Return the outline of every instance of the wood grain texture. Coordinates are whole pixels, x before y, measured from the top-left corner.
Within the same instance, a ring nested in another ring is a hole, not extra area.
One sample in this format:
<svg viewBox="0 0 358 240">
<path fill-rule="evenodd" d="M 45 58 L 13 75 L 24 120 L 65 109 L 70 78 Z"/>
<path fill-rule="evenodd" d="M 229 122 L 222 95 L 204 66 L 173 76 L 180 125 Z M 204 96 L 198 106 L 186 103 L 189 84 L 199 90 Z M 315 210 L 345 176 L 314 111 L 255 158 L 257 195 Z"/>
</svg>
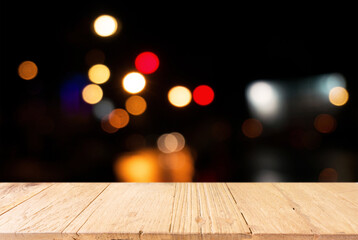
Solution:
<svg viewBox="0 0 358 240">
<path fill-rule="evenodd" d="M 193 183 L 41 183 L 34 184 L 20 183 L 0 183 L 0 231 L 0 240 L 17 239 L 43 240 L 47 239 L 62 240 L 106 240 L 187 239 L 214 240 L 218 239 L 293 240 L 319 240 L 358 239 L 358 184 L 354 183 Z"/>
<path fill-rule="evenodd" d="M 0 186 L 0 215 L 11 209 L 21 203 L 35 195 L 45 189 L 51 186 L 53 184 L 47 183 L 1 183 Z"/>
</svg>

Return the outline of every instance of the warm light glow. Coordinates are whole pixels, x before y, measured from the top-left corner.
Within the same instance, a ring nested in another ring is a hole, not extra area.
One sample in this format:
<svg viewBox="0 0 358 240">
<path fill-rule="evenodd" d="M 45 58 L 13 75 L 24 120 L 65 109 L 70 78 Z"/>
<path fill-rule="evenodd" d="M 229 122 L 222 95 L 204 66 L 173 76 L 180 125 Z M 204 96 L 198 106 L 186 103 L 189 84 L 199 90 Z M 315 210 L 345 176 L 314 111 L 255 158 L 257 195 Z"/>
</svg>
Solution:
<svg viewBox="0 0 358 240">
<path fill-rule="evenodd" d="M 244 121 L 242 125 L 242 131 L 245 136 L 249 138 L 255 138 L 261 135 L 263 128 L 261 122 L 256 119 L 248 119 Z"/>
<path fill-rule="evenodd" d="M 128 92 L 134 94 L 141 92 L 144 88 L 146 84 L 146 82 L 145 77 L 141 74 L 137 72 L 131 72 L 124 76 L 122 84 L 124 89 Z"/>
<path fill-rule="evenodd" d="M 317 131 L 323 133 L 329 133 L 334 131 L 336 127 L 336 121 L 334 117 L 332 115 L 328 114 L 321 114 L 317 116 L 314 121 L 314 126 Z"/>
<path fill-rule="evenodd" d="M 89 69 L 88 74 L 89 79 L 94 83 L 99 84 L 101 84 L 107 82 L 110 76 L 110 71 L 108 67 L 102 64 L 96 64 Z"/>
<path fill-rule="evenodd" d="M 112 35 L 116 32 L 118 28 L 118 24 L 116 19 L 113 17 L 109 15 L 100 15 L 94 22 L 94 29 L 97 34 L 102 37 L 107 37 Z"/>
<path fill-rule="evenodd" d="M 329 93 L 329 100 L 333 105 L 337 106 L 341 106 L 347 103 L 349 96 L 348 92 L 345 88 L 341 87 L 335 87 L 331 89 Z"/>
<path fill-rule="evenodd" d="M 25 80 L 30 80 L 36 77 L 38 73 L 38 69 L 35 63 L 31 61 L 25 61 L 21 63 L 18 68 L 18 73 L 21 78 Z"/>
<path fill-rule="evenodd" d="M 177 107 L 184 107 L 188 105 L 191 101 L 192 97 L 191 93 L 189 89 L 183 86 L 176 86 L 172 88 L 169 90 L 168 95 L 169 102 L 173 105 Z"/>
<path fill-rule="evenodd" d="M 150 74 L 154 72 L 158 69 L 159 65 L 159 59 L 156 54 L 155 54 L 151 52 L 143 52 L 136 57 L 135 62 L 135 66 L 138 71 L 144 74 Z"/>
<path fill-rule="evenodd" d="M 102 130 L 108 133 L 114 133 L 119 130 L 118 129 L 118 128 L 112 126 L 109 122 L 108 116 L 109 115 L 105 116 L 101 119 L 101 126 Z"/>
<path fill-rule="evenodd" d="M 194 174 L 194 161 L 190 151 L 186 146 L 182 150 L 168 154 L 164 154 L 154 149 L 148 148 L 139 150 L 124 154 L 117 158 L 114 165 L 114 171 L 118 180 L 128 182 L 191 182 Z"/>
<path fill-rule="evenodd" d="M 266 119 L 270 119 L 274 118 L 278 114 L 279 106 L 279 96 L 277 90 L 273 86 L 273 85 L 267 82 L 263 81 L 259 81 L 252 84 L 247 88 L 246 93 L 247 99 L 249 103 L 255 114 L 262 118 Z"/>
<path fill-rule="evenodd" d="M 119 180 L 127 182 L 156 182 L 161 181 L 161 171 L 159 162 L 157 154 L 154 150 L 147 149 L 131 154 L 127 154 L 119 157 L 115 163 L 115 171 Z"/>
<path fill-rule="evenodd" d="M 157 145 L 159 150 L 164 153 L 170 153 L 177 152 L 183 149 L 185 145 L 185 139 L 182 134 L 181 134 L 177 132 L 173 132 L 173 133 L 164 134 L 159 137 L 157 141 Z"/>
<path fill-rule="evenodd" d="M 325 168 L 320 172 L 318 180 L 321 182 L 336 182 L 338 179 L 338 175 L 337 171 L 333 168 Z"/>
<path fill-rule="evenodd" d="M 126 126 L 129 122 L 130 118 L 129 119 L 129 114 L 123 109 L 117 108 L 119 109 L 115 109 L 110 113 L 109 118 L 109 122 L 113 127 L 118 128 L 122 128 Z"/>
<path fill-rule="evenodd" d="M 208 105 L 214 100 L 214 92 L 212 88 L 206 85 L 201 85 L 197 87 L 196 87 L 193 92 L 193 100 L 198 104 L 203 106 Z"/>
<path fill-rule="evenodd" d="M 91 104 L 95 104 L 99 102 L 102 98 L 103 96 L 103 92 L 100 86 L 99 86 L 95 84 L 89 84 L 83 89 L 82 94 L 83 100 L 87 103 Z"/>
<path fill-rule="evenodd" d="M 139 96 L 131 96 L 126 100 L 125 105 L 126 109 L 130 114 L 135 115 L 139 115 L 143 114 L 146 109 L 147 105 L 145 100 L 143 97 Z"/>
</svg>

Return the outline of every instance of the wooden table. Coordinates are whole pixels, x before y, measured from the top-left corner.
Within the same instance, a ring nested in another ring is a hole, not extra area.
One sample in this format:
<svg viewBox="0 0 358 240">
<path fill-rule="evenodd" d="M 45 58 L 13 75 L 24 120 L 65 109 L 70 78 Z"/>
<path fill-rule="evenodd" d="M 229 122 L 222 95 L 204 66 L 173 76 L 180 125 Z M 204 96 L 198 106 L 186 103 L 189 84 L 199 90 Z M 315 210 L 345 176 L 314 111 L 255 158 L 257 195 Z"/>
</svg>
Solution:
<svg viewBox="0 0 358 240">
<path fill-rule="evenodd" d="M 0 183 L 0 240 L 19 239 L 54 240 L 67 239 L 71 240 L 88 239 L 124 240 L 131 239 L 241 239 L 299 240 L 308 239 L 314 240 L 358 239 L 358 183 L 353 183 Z"/>
</svg>

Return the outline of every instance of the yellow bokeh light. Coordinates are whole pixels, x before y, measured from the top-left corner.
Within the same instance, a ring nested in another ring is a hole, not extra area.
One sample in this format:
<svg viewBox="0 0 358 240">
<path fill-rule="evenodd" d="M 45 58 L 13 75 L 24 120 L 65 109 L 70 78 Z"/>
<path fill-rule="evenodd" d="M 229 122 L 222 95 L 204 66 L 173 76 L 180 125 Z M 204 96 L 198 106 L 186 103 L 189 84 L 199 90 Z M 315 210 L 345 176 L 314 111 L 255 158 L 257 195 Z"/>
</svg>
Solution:
<svg viewBox="0 0 358 240">
<path fill-rule="evenodd" d="M 348 92 L 345 88 L 341 87 L 335 87 L 331 89 L 329 93 L 329 100 L 333 105 L 337 106 L 341 106 L 347 103 L 349 96 Z"/>
<path fill-rule="evenodd" d="M 38 73 L 38 69 L 35 63 L 31 61 L 25 61 L 21 63 L 18 68 L 18 73 L 21 78 L 25 80 L 30 80 L 36 77 Z"/>
<path fill-rule="evenodd" d="M 94 22 L 94 29 L 96 33 L 97 34 L 102 37 L 108 37 L 112 35 L 116 32 L 118 28 L 118 24 L 117 20 L 113 17 L 109 15 L 100 15 Z"/>
<path fill-rule="evenodd" d="M 135 115 L 139 115 L 143 114 L 147 107 L 147 104 L 144 98 L 139 96 L 131 96 L 126 100 L 125 105 L 126 109 L 130 114 Z"/>
<path fill-rule="evenodd" d="M 89 84 L 83 89 L 82 94 L 83 100 L 87 103 L 91 104 L 95 104 L 99 102 L 102 98 L 103 96 L 103 92 L 100 86 L 99 86 L 95 84 Z"/>
<path fill-rule="evenodd" d="M 117 108 L 119 109 L 115 109 L 110 113 L 109 118 L 109 122 L 113 127 L 118 128 L 122 128 L 128 125 L 130 118 L 129 119 L 129 114 L 123 109 Z"/>
<path fill-rule="evenodd" d="M 96 64 L 89 69 L 88 74 L 89 79 L 94 83 L 99 84 L 101 84 L 107 82 L 110 76 L 110 71 L 108 67 L 102 64 Z"/>
<path fill-rule="evenodd" d="M 116 174 L 120 180 L 128 182 L 156 182 L 161 181 L 161 171 L 159 161 L 156 152 L 150 149 L 146 149 L 136 153 L 124 155 L 117 159 L 114 166 Z"/>
<path fill-rule="evenodd" d="M 192 97 L 192 95 L 189 89 L 183 86 L 175 86 L 169 90 L 168 95 L 169 102 L 173 105 L 177 107 L 184 107 L 188 105 L 191 101 Z"/>
<path fill-rule="evenodd" d="M 128 92 L 134 94 L 141 92 L 144 88 L 146 84 L 146 82 L 145 77 L 141 74 L 137 72 L 130 72 L 132 73 L 128 73 L 123 79 L 122 84 L 124 89 Z"/>
</svg>

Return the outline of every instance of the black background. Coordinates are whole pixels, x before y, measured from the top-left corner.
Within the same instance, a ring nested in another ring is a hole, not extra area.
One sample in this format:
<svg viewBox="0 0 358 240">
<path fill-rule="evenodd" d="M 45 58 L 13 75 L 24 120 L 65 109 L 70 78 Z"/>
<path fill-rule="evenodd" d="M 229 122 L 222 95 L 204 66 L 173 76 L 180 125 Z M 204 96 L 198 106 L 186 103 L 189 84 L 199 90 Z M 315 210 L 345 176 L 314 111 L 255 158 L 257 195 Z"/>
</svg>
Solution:
<svg viewBox="0 0 358 240">
<path fill-rule="evenodd" d="M 358 177 L 357 150 L 357 47 L 357 9 L 355 4 L 332 2 L 309 3 L 295 2 L 277 3 L 256 1 L 231 3 L 212 3 L 198 4 L 178 2 L 157 3 L 124 1 L 78 3 L 74 1 L 66 2 L 46 3 L 42 2 L 1 2 L 1 137 L 0 180 L 7 181 L 115 181 L 112 166 L 115 157 L 121 152 L 128 151 L 124 143 L 126 137 L 133 133 L 139 133 L 146 137 L 148 145 L 154 145 L 156 136 L 164 132 L 179 131 L 186 137 L 187 143 L 196 154 L 194 181 L 254 181 L 257 170 L 268 166 L 281 173 L 284 181 L 317 181 L 319 173 L 323 168 L 338 166 L 338 181 L 356 181 Z M 292 120 L 292 124 L 279 131 L 252 141 L 244 138 L 240 131 L 242 122 L 250 116 L 245 99 L 245 86 L 256 79 L 281 79 L 289 83 L 308 76 L 335 72 L 341 73 L 346 79 L 350 97 L 349 103 L 336 116 L 339 123 L 337 130 L 328 136 L 323 136 L 320 147 L 313 149 L 295 149 L 287 143 L 295 121 L 305 121 L 305 114 Z M 148 102 L 148 109 L 145 115 L 112 136 L 101 131 L 98 121 L 91 116 L 80 118 L 69 118 L 61 112 L 59 92 L 64 79 L 73 74 L 86 74 L 88 67 L 83 59 L 90 49 L 101 49 L 106 55 L 105 63 L 112 71 L 111 82 L 104 86 L 105 95 L 118 106 L 122 106 L 127 95 L 118 85 L 119 80 L 127 71 L 134 70 L 134 59 L 141 51 L 153 51 L 159 56 L 160 66 L 157 72 L 148 76 L 148 84 L 145 95 Z M 200 84 L 209 84 L 215 91 L 215 100 L 211 105 L 203 108 L 193 104 L 184 109 L 174 109 L 165 98 L 169 88 L 177 83 L 193 89 Z M 91 25 L 99 14 L 110 14 L 121 20 L 122 28 L 119 34 L 110 38 L 101 38 L 92 33 Z M 39 66 L 39 73 L 34 81 L 22 81 L 17 74 L 17 67 L 23 60 L 32 60 Z M 22 121 L 21 115 L 25 108 L 33 116 L 44 114 L 51 120 L 51 131 L 43 133 L 43 129 L 37 127 L 37 117 Z M 263 149 L 274 149 L 278 159 L 278 163 L 256 162 L 251 157 L 257 153 L 265 154 Z M 218 143 L 209 131 L 217 123 L 225 125 L 230 133 L 228 138 Z M 349 160 L 324 161 L 328 149 L 339 149 Z"/>
</svg>

